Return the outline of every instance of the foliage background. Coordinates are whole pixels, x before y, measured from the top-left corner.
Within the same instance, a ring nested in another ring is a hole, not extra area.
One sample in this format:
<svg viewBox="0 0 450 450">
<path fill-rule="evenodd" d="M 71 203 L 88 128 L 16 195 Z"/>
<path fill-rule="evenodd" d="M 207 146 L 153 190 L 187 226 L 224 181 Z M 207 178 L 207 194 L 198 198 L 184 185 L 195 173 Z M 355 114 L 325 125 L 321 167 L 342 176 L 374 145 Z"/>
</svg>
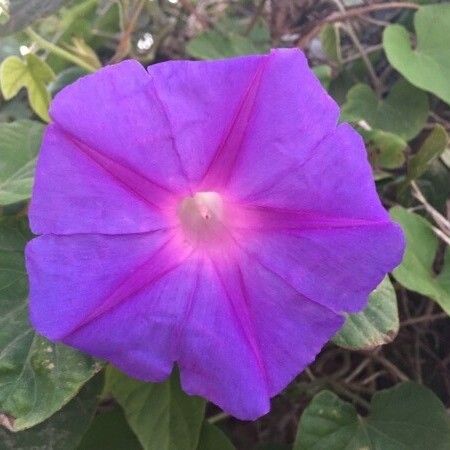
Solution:
<svg viewBox="0 0 450 450">
<path fill-rule="evenodd" d="M 447 133 L 450 129 L 450 3 L 437 1 L 279 0 L 0 0 L 0 450 L 15 449 L 200 450 L 257 449 L 264 450 L 353 449 L 409 450 L 450 449 L 450 352 L 449 348 L 450 278 L 450 152 Z M 180 390 L 177 374 L 163 384 L 146 384 L 128 378 L 116 370 L 64 346 L 52 344 L 34 333 L 27 321 L 27 282 L 23 260 L 23 246 L 31 237 L 26 218 L 36 158 L 51 99 L 64 86 L 104 65 L 134 57 L 146 65 L 170 59 L 205 59 L 266 52 L 270 47 L 302 47 L 321 82 L 342 107 L 342 120 L 351 122 L 364 137 L 380 197 L 407 234 L 407 250 L 403 263 L 373 291 L 366 311 L 349 317 L 342 331 L 326 346 L 313 364 L 273 401 L 271 413 L 255 422 L 237 422 L 201 399 L 188 397 Z"/>
</svg>

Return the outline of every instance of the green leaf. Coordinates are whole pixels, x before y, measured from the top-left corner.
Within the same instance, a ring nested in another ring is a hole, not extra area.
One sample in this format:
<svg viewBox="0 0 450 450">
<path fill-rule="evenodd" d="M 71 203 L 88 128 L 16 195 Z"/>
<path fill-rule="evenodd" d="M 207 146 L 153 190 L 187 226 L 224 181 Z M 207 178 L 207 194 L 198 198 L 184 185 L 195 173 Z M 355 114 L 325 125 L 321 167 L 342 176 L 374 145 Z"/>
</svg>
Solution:
<svg viewBox="0 0 450 450">
<path fill-rule="evenodd" d="M 427 119 L 429 109 L 427 95 L 404 80 L 400 80 L 394 85 L 386 98 L 382 100 L 378 99 L 376 95 L 368 85 L 362 84 L 355 85 L 347 94 L 347 100 L 342 109 L 341 120 L 353 122 L 357 122 L 363 120 L 373 129 L 380 130 L 397 135 L 406 140 L 414 138 L 423 128 Z"/>
<path fill-rule="evenodd" d="M 332 78 L 329 86 L 328 90 L 330 94 L 333 98 L 339 105 L 343 105 L 345 103 L 347 94 L 350 89 L 354 86 L 355 82 L 355 78 L 358 78 L 350 68 L 346 65 L 342 67 L 341 71 Z"/>
<path fill-rule="evenodd" d="M 60 410 L 44 422 L 28 430 L 12 433 L 0 427 L 0 450 L 71 450 L 76 449 L 84 434 L 88 428 L 95 412 L 97 405 L 97 396 L 101 387 L 102 377 L 96 376 L 82 388 L 79 394 Z M 110 450 L 115 450 L 111 447 L 97 447 L 97 449 L 104 448 Z M 132 448 L 122 447 L 122 449 L 133 450 Z"/>
<path fill-rule="evenodd" d="M 72 83 L 81 77 L 86 75 L 89 73 L 82 68 L 78 67 L 74 67 L 72 66 L 62 71 L 56 76 L 55 80 L 50 83 L 48 87 L 49 90 L 52 95 L 55 95 L 61 90 L 68 85 Z"/>
<path fill-rule="evenodd" d="M 2 60 L 7 57 L 9 56 L 16 55 L 20 55 L 20 42 L 14 36 L 10 36 L 0 40 L 0 60 Z M 1 12 L 1 8 L 0 6 L 0 10 Z"/>
<path fill-rule="evenodd" d="M 34 115 L 25 98 L 19 95 L 14 98 L 8 101 L 0 101 L 0 123 L 31 119 Z"/>
<path fill-rule="evenodd" d="M 113 410 L 103 413 L 96 416 L 89 429 L 83 438 L 76 450 L 143 450 L 137 438 L 131 430 L 126 420 L 123 411 L 118 407 Z"/>
<path fill-rule="evenodd" d="M 332 71 L 330 66 L 326 65 L 318 65 L 313 68 L 314 73 L 321 83 L 324 88 L 327 89 L 329 88 L 332 78 Z"/>
<path fill-rule="evenodd" d="M 2 170 L 0 172 L 0 205 L 6 205 L 18 202 L 29 198 L 31 194 L 36 159 L 42 137 L 43 125 L 38 122 L 26 120 L 12 123 L 8 123 L 0 124 L 0 166 Z"/>
<path fill-rule="evenodd" d="M 398 136 L 390 133 L 379 130 L 368 130 L 360 129 L 360 133 L 364 138 L 366 142 L 372 164 L 376 167 L 381 167 L 387 169 L 394 169 L 402 166 L 405 161 L 405 151 L 408 146 L 405 140 Z"/>
<path fill-rule="evenodd" d="M 393 271 L 393 275 L 398 282 L 408 289 L 420 293 L 433 299 L 441 306 L 443 310 L 450 314 L 450 253 L 447 248 L 443 269 L 439 275 L 435 274 L 432 267 L 438 246 L 438 239 L 432 230 L 429 222 L 420 216 L 401 207 L 397 206 L 390 210 L 391 217 L 402 226 L 406 239 L 407 246 L 405 255 L 401 264 Z"/>
<path fill-rule="evenodd" d="M 412 382 L 406 382 L 395 387 L 376 393 L 372 400 L 370 415 L 365 418 L 358 416 L 354 406 L 340 399 L 331 391 L 323 391 L 316 395 L 301 416 L 294 450 L 422 450 L 428 449 L 439 450 L 448 450 L 450 439 L 450 423 L 444 405 L 428 388 Z"/>
<path fill-rule="evenodd" d="M 358 313 L 347 315 L 345 325 L 333 339 L 334 343 L 342 347 L 354 350 L 370 350 L 390 342 L 394 339 L 397 334 L 399 327 L 399 323 L 396 294 L 394 289 L 388 277 L 385 277 L 378 287 L 371 293 L 368 304 L 364 310 Z"/>
<path fill-rule="evenodd" d="M 51 99 L 50 94 L 46 86 L 50 82 L 55 78 L 53 71 L 45 62 L 33 54 L 28 54 L 22 59 L 16 56 L 10 56 L 3 61 L 0 66 L 0 85 L 3 96 L 7 100 L 11 99 L 18 93 L 21 88 L 26 88 L 28 93 L 28 99 L 31 107 L 38 116 L 45 121 L 49 121 L 48 111 L 49 105 Z"/>
<path fill-rule="evenodd" d="M 74 0 L 13 0 L 6 3 L 10 6 L 7 6 L 6 12 L 8 16 L 8 20 L 0 25 L 0 36 L 11 34 L 23 28 L 38 19 L 49 15 L 55 12 L 62 6 Z"/>
<path fill-rule="evenodd" d="M 23 249 L 30 235 L 25 219 L 4 218 L 0 220 L 0 399 L 0 412 L 13 430 L 18 431 L 31 427 L 45 420 L 57 411 L 75 396 L 80 389 L 99 369 L 99 365 L 89 357 L 62 345 L 56 345 L 37 335 L 30 326 L 28 320 L 27 302 L 28 286 L 24 263 Z"/>
<path fill-rule="evenodd" d="M 356 450 L 361 443 L 362 449 L 365 442 L 362 435 L 359 431 L 358 417 L 353 405 L 342 401 L 332 392 L 325 390 L 316 395 L 302 414 L 298 427 L 297 436 L 294 445 L 294 450 L 327 450 L 331 449 L 336 450 Z M 365 449 L 370 450 L 369 445 Z M 356 442 L 352 445 L 352 441 Z"/>
<path fill-rule="evenodd" d="M 421 7 L 414 17 L 414 21 L 417 38 L 417 45 L 413 50 L 408 32 L 403 26 L 396 24 L 388 26 L 383 32 L 383 46 L 390 64 L 415 86 L 427 91 L 431 92 L 446 102 L 450 104 L 450 85 L 449 81 L 450 65 L 450 47 L 447 42 L 450 34 L 450 4 L 436 4 Z"/>
<path fill-rule="evenodd" d="M 106 373 L 106 390 L 112 394 L 123 408 L 129 423 L 145 450 L 192 450 L 197 448 L 204 415 L 205 401 L 198 397 L 189 396 L 181 390 L 177 374 L 175 372 L 165 383 L 145 383 L 130 378 L 109 366 Z"/>
<path fill-rule="evenodd" d="M 412 180 L 421 176 L 426 171 L 428 164 L 440 155 L 441 155 L 446 148 L 448 141 L 448 136 L 445 129 L 441 125 L 437 124 L 429 134 L 416 154 L 409 161 L 407 173 L 408 180 Z"/>
<path fill-rule="evenodd" d="M 426 170 L 416 182 L 425 197 L 432 206 L 442 213 L 446 215 L 446 203 L 450 196 L 450 185 L 449 181 L 450 177 L 450 171 L 441 160 L 436 159 L 429 163 Z"/>
<path fill-rule="evenodd" d="M 450 168 L 450 148 L 446 148 L 442 154 L 440 156 L 442 161 L 449 170 Z"/>
<path fill-rule="evenodd" d="M 202 427 L 201 433 L 197 450 L 235 450 L 235 448 L 223 431 L 219 428 L 217 426 L 211 425 L 205 422 Z"/>
<path fill-rule="evenodd" d="M 254 27 L 248 36 L 243 35 L 240 26 L 230 19 L 226 19 L 217 24 L 215 29 L 204 32 L 192 39 L 187 45 L 186 49 L 189 54 L 195 58 L 200 59 L 217 59 L 241 55 L 265 53 L 269 50 L 269 34 L 268 29 L 264 26 L 258 25 Z"/>
<path fill-rule="evenodd" d="M 255 447 L 255 450 L 292 450 L 292 446 L 291 445 L 275 443 L 270 443 L 266 444 L 262 444 Z"/>
<path fill-rule="evenodd" d="M 320 34 L 320 38 L 321 44 L 323 51 L 329 60 L 338 64 L 339 64 L 341 60 L 341 56 L 340 37 L 339 30 L 337 26 L 332 24 L 327 24 L 322 30 Z"/>
</svg>

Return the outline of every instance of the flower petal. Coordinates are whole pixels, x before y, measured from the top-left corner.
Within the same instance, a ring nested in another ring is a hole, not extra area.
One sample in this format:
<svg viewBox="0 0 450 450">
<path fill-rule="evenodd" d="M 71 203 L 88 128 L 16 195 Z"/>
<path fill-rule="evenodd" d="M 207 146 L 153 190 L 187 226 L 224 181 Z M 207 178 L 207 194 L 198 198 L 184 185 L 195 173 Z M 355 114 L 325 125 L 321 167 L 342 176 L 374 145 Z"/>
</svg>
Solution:
<svg viewBox="0 0 450 450">
<path fill-rule="evenodd" d="M 335 127 L 338 116 L 338 107 L 323 89 L 308 67 L 305 57 L 299 50 L 273 50 L 270 55 L 243 57 L 226 60 L 201 62 L 175 61 L 150 66 L 148 70 L 154 80 L 158 95 L 164 105 L 175 136 L 181 159 L 189 178 L 196 184 L 208 172 L 203 190 L 215 190 L 217 184 L 226 184 L 237 163 L 245 171 L 250 160 L 252 165 L 257 164 L 256 174 L 268 167 L 274 170 L 276 162 L 273 157 L 279 152 L 280 156 L 298 153 L 302 149 L 306 151 L 316 144 L 329 130 Z M 302 136 L 300 150 L 298 136 Z"/>
<path fill-rule="evenodd" d="M 170 61 L 149 66 L 148 71 L 153 80 L 156 91 L 161 103 L 164 107 L 173 133 L 176 139 L 181 161 L 188 177 L 194 184 L 198 184 L 204 175 L 216 152 L 225 142 L 233 125 L 239 127 L 239 113 L 245 115 L 243 126 L 248 122 L 251 105 L 245 105 L 252 102 L 253 84 L 261 63 L 265 56 L 249 56 L 215 61 Z"/>
<path fill-rule="evenodd" d="M 313 360 L 322 347 L 337 331 L 343 322 L 343 318 L 324 307 L 302 296 L 280 278 L 264 268 L 258 263 L 244 255 L 239 261 L 219 262 L 205 262 L 194 294 L 189 315 L 185 320 L 184 330 L 180 342 L 181 352 L 179 361 L 183 388 L 189 393 L 204 396 L 218 405 L 225 411 L 242 420 L 253 420 L 268 412 L 270 398 L 278 393 L 302 370 Z"/>
<path fill-rule="evenodd" d="M 256 167 L 252 171 L 252 176 L 242 177 L 243 183 L 241 191 L 245 196 L 245 202 L 249 204 L 309 214 L 325 215 L 330 219 L 359 219 L 371 221 L 388 221 L 389 216 L 382 206 L 376 191 L 363 140 L 348 124 L 341 124 L 317 144 L 315 148 L 302 154 L 302 158 L 286 165 L 282 177 L 268 169 L 265 180 L 259 187 L 252 181 L 255 177 L 263 180 L 263 174 L 255 173 Z"/>
<path fill-rule="evenodd" d="M 249 219 L 247 225 L 249 230 L 239 242 L 252 255 L 307 297 L 336 311 L 358 311 L 365 305 L 368 295 L 381 281 L 384 275 L 400 263 L 405 245 L 400 228 L 391 222 L 377 195 L 362 140 L 350 126 L 344 124 L 325 137 L 310 156 L 300 164 L 294 165 L 274 183 L 269 183 L 266 188 L 247 197 L 248 205 L 244 208 Z"/>
<path fill-rule="evenodd" d="M 166 234 L 156 233 L 122 236 L 86 235 L 58 236 L 42 236 L 33 240 L 27 247 L 27 267 L 30 279 L 30 306 L 32 323 L 39 332 L 50 339 L 59 340 L 101 358 L 107 359 L 132 376 L 155 381 L 163 379 L 170 373 L 174 358 L 172 346 L 174 333 L 180 315 L 184 310 L 195 277 L 189 274 L 196 268 L 189 265 L 181 265 L 187 254 L 172 246 L 172 242 Z"/>
<path fill-rule="evenodd" d="M 326 136 L 336 128 L 339 112 L 338 106 L 321 85 L 309 67 L 305 56 L 297 49 L 273 51 L 267 58 L 267 64 L 263 73 L 253 107 L 252 116 L 248 123 L 245 138 L 242 143 L 229 188 L 236 198 L 242 199 L 281 181 L 290 171 L 292 167 L 303 163 L 314 153 L 317 146 Z M 289 192 L 287 197 L 294 197 L 294 192 Z"/>
<path fill-rule="evenodd" d="M 215 264 L 210 259 L 205 259 L 202 264 L 199 278 L 191 302 L 189 313 L 185 318 L 179 342 L 180 347 L 178 359 L 183 389 L 190 394 L 202 396 L 215 403 L 225 411 L 242 420 L 252 420 L 268 412 L 270 407 L 268 387 L 256 344 L 250 331 L 241 293 L 237 292 L 223 279 L 224 275 L 219 265 Z"/>
<path fill-rule="evenodd" d="M 131 176 L 123 167 L 97 155 L 93 150 L 87 149 L 79 142 L 73 140 L 60 128 L 52 124 L 47 127 L 43 144 L 41 148 L 29 214 L 31 229 L 35 234 L 48 233 L 64 234 L 81 233 L 95 233 L 116 234 L 144 232 L 168 227 L 168 221 L 154 200 L 157 196 L 152 186 L 148 187 L 144 180 L 131 171 Z"/>
<path fill-rule="evenodd" d="M 172 133 L 164 111 L 158 99 L 151 79 L 144 68 L 137 61 L 130 60 L 103 68 L 94 74 L 83 77 L 61 91 L 52 102 L 49 115 L 64 131 L 94 150 L 125 166 L 158 185 L 177 191 L 186 189 L 186 180 L 180 164 Z"/>
<path fill-rule="evenodd" d="M 324 345 L 340 328 L 343 324 L 344 318 L 301 294 L 281 278 L 263 266 L 256 259 L 249 258 L 240 264 L 241 275 L 239 284 L 232 286 L 238 286 L 245 295 L 247 307 L 252 320 L 254 332 L 258 340 L 261 356 L 264 361 L 270 396 L 276 395 L 290 382 L 313 361 Z"/>
<path fill-rule="evenodd" d="M 365 306 L 369 294 L 381 281 L 385 275 L 401 262 L 404 246 L 401 228 L 392 223 L 386 223 L 339 228 L 322 228 L 283 232 L 279 231 L 263 232 L 248 235 L 246 241 L 243 245 L 248 253 L 258 260 L 266 267 L 289 283 L 296 290 L 312 300 L 326 306 L 336 312 L 358 312 Z"/>
</svg>

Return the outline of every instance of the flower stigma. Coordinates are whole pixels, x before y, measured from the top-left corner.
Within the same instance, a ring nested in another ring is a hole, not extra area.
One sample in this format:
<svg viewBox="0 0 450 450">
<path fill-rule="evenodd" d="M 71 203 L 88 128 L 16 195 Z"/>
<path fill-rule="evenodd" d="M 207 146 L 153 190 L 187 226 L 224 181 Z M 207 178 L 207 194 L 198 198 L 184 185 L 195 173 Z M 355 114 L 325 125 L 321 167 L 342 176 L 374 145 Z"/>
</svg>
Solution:
<svg viewBox="0 0 450 450">
<path fill-rule="evenodd" d="M 212 191 L 196 192 L 193 196 L 186 197 L 180 202 L 178 210 L 178 215 L 186 240 L 195 247 L 215 247 L 226 238 L 227 232 L 225 228 L 225 209 L 223 200 L 220 194 Z"/>
</svg>

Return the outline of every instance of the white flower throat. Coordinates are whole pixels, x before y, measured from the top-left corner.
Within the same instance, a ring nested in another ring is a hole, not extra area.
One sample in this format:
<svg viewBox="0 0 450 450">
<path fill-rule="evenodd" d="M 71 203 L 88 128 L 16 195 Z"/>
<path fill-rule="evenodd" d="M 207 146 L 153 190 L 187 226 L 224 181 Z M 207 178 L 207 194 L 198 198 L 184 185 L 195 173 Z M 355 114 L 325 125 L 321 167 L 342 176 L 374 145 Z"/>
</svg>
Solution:
<svg viewBox="0 0 450 450">
<path fill-rule="evenodd" d="M 198 192 L 192 196 L 187 197 L 182 200 L 178 209 L 178 214 L 186 239 L 196 246 L 201 245 L 212 245 L 223 234 L 224 228 L 224 205 L 222 197 L 217 192 L 209 191 Z"/>
</svg>

